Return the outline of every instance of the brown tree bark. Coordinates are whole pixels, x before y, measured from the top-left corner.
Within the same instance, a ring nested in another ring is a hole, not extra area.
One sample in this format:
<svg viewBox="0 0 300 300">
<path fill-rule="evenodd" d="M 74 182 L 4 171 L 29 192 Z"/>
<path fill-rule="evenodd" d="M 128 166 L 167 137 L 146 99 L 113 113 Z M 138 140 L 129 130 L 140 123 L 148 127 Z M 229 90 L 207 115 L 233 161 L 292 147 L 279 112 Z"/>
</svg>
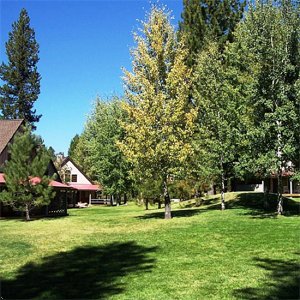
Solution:
<svg viewBox="0 0 300 300">
<path fill-rule="evenodd" d="M 170 219 L 172 218 L 171 213 L 171 204 L 170 197 L 168 191 L 167 180 L 164 180 L 164 187 L 163 185 L 164 190 L 164 194 L 165 208 L 165 219 Z"/>
<path fill-rule="evenodd" d="M 26 221 L 30 221 L 29 206 L 27 203 L 25 206 L 26 220 Z"/>
<path fill-rule="evenodd" d="M 150 208 L 148 206 L 149 202 L 148 198 L 146 198 L 145 201 L 145 209 L 147 210 Z"/>
<path fill-rule="evenodd" d="M 158 199 L 158 209 L 161 209 L 161 201 L 162 200 Z"/>
<path fill-rule="evenodd" d="M 224 177 L 223 162 L 221 158 L 221 171 L 222 169 L 221 178 L 221 209 L 222 211 L 225 210 L 225 179 Z"/>
</svg>

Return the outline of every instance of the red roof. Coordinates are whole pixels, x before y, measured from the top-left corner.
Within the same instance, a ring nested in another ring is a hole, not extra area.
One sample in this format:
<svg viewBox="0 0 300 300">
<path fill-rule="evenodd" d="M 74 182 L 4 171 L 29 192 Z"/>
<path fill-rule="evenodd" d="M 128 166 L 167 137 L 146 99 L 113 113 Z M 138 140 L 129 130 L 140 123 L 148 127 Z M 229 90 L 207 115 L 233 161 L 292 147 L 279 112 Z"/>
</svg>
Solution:
<svg viewBox="0 0 300 300">
<path fill-rule="evenodd" d="M 4 174 L 2 173 L 0 173 L 0 184 L 5 184 Z"/>
<path fill-rule="evenodd" d="M 93 191 L 97 191 L 100 190 L 100 186 L 99 185 L 87 184 L 79 184 L 69 183 L 69 186 L 77 190 Z"/>
<path fill-rule="evenodd" d="M 54 180 L 51 180 L 49 184 L 49 186 L 61 188 L 68 188 L 68 189 L 71 187 L 67 185 Z M 41 179 L 39 177 L 35 177 L 31 179 L 31 181 L 33 184 L 37 184 L 40 183 Z"/>
<path fill-rule="evenodd" d="M 49 185 L 53 187 L 62 188 L 66 188 L 70 189 L 70 186 L 67 185 L 54 180 L 50 181 Z M 40 183 L 41 179 L 38 177 L 33 177 L 30 181 L 33 183 L 31 184 L 36 184 Z M 4 175 L 3 173 L 0 173 L 0 184 L 5 184 L 5 180 Z"/>
<path fill-rule="evenodd" d="M 50 182 L 50 186 L 55 187 L 62 188 L 66 188 L 70 189 L 70 186 L 67 185 L 59 182 L 58 181 L 54 181 L 54 180 Z"/>
</svg>

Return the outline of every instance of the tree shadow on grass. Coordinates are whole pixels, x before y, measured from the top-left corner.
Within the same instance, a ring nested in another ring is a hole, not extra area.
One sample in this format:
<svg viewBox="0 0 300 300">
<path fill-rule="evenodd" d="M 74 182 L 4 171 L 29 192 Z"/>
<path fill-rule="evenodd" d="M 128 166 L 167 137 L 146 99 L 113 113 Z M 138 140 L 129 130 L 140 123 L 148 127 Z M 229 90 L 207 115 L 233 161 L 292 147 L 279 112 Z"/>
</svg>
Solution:
<svg viewBox="0 0 300 300">
<path fill-rule="evenodd" d="M 180 210 L 175 210 L 171 212 L 172 218 L 177 217 L 190 217 L 198 214 L 202 212 L 204 210 L 196 209 L 184 209 Z M 165 213 L 161 211 L 153 213 L 148 213 L 144 215 L 135 217 L 135 218 L 143 220 L 146 219 L 164 219 L 164 215 Z"/>
<path fill-rule="evenodd" d="M 10 221 L 14 221 L 26 223 L 30 223 L 35 221 L 46 220 L 52 220 L 54 221 L 60 219 L 69 218 L 70 216 L 68 215 L 58 215 L 56 216 L 34 216 L 30 217 L 30 219 L 28 222 L 23 216 L 15 217 L 16 216 L 10 217 L 0 217 L 0 222 L 3 221 L 7 222 Z M 73 214 L 71 217 L 73 218 L 74 216 Z"/>
<path fill-rule="evenodd" d="M 240 193 L 236 198 L 232 200 L 226 201 L 226 194 L 225 197 L 225 201 L 226 209 L 244 209 L 242 213 L 244 215 L 248 215 L 254 218 L 275 218 L 278 216 L 277 211 L 277 195 L 273 194 L 270 194 L 267 199 L 268 204 L 268 208 L 264 208 L 264 193 Z M 300 202 L 284 197 L 283 200 L 284 216 L 300 216 Z M 216 203 L 208 206 L 204 209 L 207 210 L 220 209 L 220 203 Z"/>
<path fill-rule="evenodd" d="M 284 260 L 268 259 L 254 258 L 255 263 L 256 261 L 257 266 L 269 272 L 269 278 L 265 281 L 263 286 L 258 288 L 254 288 L 248 287 L 236 290 L 235 290 L 233 294 L 236 298 L 241 299 L 263 300 L 276 299 L 280 300 L 287 299 L 291 300 L 294 299 L 300 299 L 300 267 L 299 260 L 290 260 L 286 261 Z"/>
<path fill-rule="evenodd" d="M 268 195 L 267 198 L 268 207 L 266 209 L 264 206 L 264 199 L 265 195 L 262 193 L 244 193 L 238 195 L 237 199 L 228 203 L 228 208 L 246 208 L 249 210 L 243 214 L 249 215 L 255 218 L 273 218 L 277 217 L 277 195 L 273 194 Z M 299 202 L 284 197 L 283 200 L 284 216 L 293 216 L 300 215 L 300 209 Z"/>
<path fill-rule="evenodd" d="M 210 206 L 211 206 L 216 209 L 217 205 L 220 210 L 221 206 L 220 201 L 220 196 L 216 196 L 208 199 L 203 198 L 199 198 L 193 200 L 195 201 L 193 202 L 189 200 L 181 202 L 184 206 L 184 208 L 201 207 L 199 206 L 207 208 Z"/>
<path fill-rule="evenodd" d="M 226 201 L 226 194 L 225 197 L 225 201 L 226 209 L 243 209 L 241 214 L 250 216 L 253 218 L 275 218 L 278 216 L 277 211 L 277 195 L 271 193 L 268 197 L 268 208 L 264 208 L 264 193 L 239 193 L 236 198 L 232 200 Z M 210 199 L 200 199 L 200 201 L 192 202 L 187 201 L 187 203 L 183 203 L 185 208 L 177 210 L 172 211 L 172 217 L 189 217 L 212 210 L 221 210 L 220 198 L 221 197 L 217 196 Z M 284 197 L 283 200 L 284 216 L 300 216 L 300 202 Z M 164 217 L 164 212 L 160 211 L 159 212 L 149 213 L 144 214 L 146 215 L 135 217 L 141 219 L 152 219 L 150 218 L 163 219 Z"/>
<path fill-rule="evenodd" d="M 3 299 L 105 299 L 112 295 L 118 294 L 124 292 L 127 287 L 119 280 L 123 277 L 131 273 L 150 272 L 153 267 L 155 260 L 149 257 L 149 254 L 156 251 L 157 247 L 144 247 L 133 242 L 113 243 L 100 247 L 80 247 L 68 252 L 60 253 L 44 258 L 41 263 L 30 263 L 19 269 L 15 279 L 1 281 L 1 295 Z"/>
</svg>

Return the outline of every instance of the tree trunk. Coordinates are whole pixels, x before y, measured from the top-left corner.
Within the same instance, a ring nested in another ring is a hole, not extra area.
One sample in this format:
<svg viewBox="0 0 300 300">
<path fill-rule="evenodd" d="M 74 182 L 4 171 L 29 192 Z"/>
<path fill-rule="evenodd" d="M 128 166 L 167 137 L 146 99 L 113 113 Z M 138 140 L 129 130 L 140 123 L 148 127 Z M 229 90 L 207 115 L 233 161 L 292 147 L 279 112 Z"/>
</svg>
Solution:
<svg viewBox="0 0 300 300">
<path fill-rule="evenodd" d="M 128 204 L 127 203 L 127 195 L 128 194 L 124 193 L 124 205 Z"/>
<path fill-rule="evenodd" d="M 168 191 L 167 180 L 165 180 L 164 183 L 164 193 L 165 209 L 165 219 L 171 219 L 171 204 L 170 197 Z"/>
<path fill-rule="evenodd" d="M 263 183 L 264 181 L 264 199 L 263 206 L 264 204 L 264 209 L 268 209 L 269 207 L 269 182 L 266 177 L 265 179 L 264 177 Z"/>
<path fill-rule="evenodd" d="M 225 180 L 224 176 L 223 163 L 221 159 L 221 171 L 222 169 L 221 178 L 221 209 L 222 211 L 225 210 Z"/>
<path fill-rule="evenodd" d="M 29 207 L 27 203 L 25 206 L 26 220 L 26 221 L 30 221 Z"/>
<path fill-rule="evenodd" d="M 161 199 L 159 197 L 158 202 L 158 209 L 161 209 Z"/>
<path fill-rule="evenodd" d="M 283 188 L 282 183 L 282 171 L 281 168 L 278 172 L 278 194 L 277 198 L 278 200 L 278 204 L 277 209 L 278 215 L 282 215 L 283 213 L 283 203 L 282 192 Z"/>
<path fill-rule="evenodd" d="M 147 197 L 145 200 L 145 209 L 148 210 L 149 208 L 148 207 L 149 201 Z"/>
<path fill-rule="evenodd" d="M 277 182 L 277 194 L 278 204 L 277 209 L 278 215 L 282 215 L 283 214 L 282 191 L 283 193 L 282 178 L 283 165 L 282 160 L 282 135 L 280 129 L 281 125 L 282 125 L 281 121 L 276 121 L 277 126 L 278 130 L 277 136 L 278 144 L 277 153 L 278 163 Z"/>
</svg>

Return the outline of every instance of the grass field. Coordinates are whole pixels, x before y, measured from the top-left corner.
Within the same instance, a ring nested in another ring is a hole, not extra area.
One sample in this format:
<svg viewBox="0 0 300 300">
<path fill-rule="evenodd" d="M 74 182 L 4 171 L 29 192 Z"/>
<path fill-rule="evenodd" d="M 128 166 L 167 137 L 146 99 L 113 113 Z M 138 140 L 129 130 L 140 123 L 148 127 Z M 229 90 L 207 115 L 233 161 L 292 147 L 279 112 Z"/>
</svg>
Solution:
<svg viewBox="0 0 300 300">
<path fill-rule="evenodd" d="M 300 241 L 299 202 L 291 200 L 284 204 L 288 214 L 278 217 L 272 213 L 273 204 L 267 212 L 261 209 L 261 194 L 235 194 L 226 194 L 228 210 L 219 211 L 219 198 L 210 198 L 195 207 L 195 200 L 173 205 L 173 220 L 163 220 L 163 210 L 158 210 L 152 207 L 148 212 L 132 203 L 127 206 L 113 207 L 95 207 L 84 209 L 70 209 L 68 217 L 48 219 L 40 219 L 28 222 L 16 219 L 0 219 L 0 256 L 1 296 L 5 299 L 266 299 L 299 299 L 299 269 Z"/>
</svg>

